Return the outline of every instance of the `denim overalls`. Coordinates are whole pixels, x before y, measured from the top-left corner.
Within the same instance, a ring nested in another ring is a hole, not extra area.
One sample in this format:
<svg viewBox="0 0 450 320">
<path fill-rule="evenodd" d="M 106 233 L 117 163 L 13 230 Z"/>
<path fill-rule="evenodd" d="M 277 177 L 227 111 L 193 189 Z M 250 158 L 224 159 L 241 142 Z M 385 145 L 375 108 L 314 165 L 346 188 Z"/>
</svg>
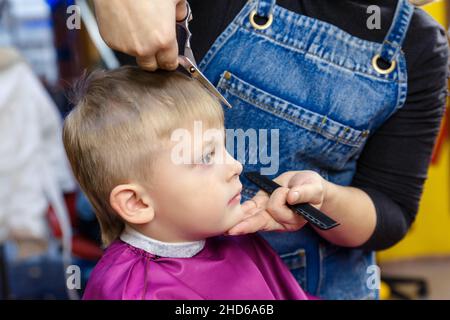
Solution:
<svg viewBox="0 0 450 320">
<path fill-rule="evenodd" d="M 355 173 L 357 160 L 368 138 L 394 113 L 404 105 L 407 92 L 407 79 L 405 58 L 401 48 L 414 10 L 407 0 L 399 0 L 392 24 L 382 44 L 363 40 L 347 33 L 333 25 L 295 13 L 276 5 L 274 0 L 254 0 L 248 2 L 222 34 L 218 37 L 201 62 L 199 66 L 234 108 L 225 110 L 225 124 L 227 129 L 258 130 L 278 129 L 279 168 L 272 178 L 286 171 L 295 170 L 314 170 L 331 182 L 346 186 L 350 184 Z M 370 279 L 375 261 L 373 252 L 338 247 L 329 243 L 316 234 L 312 228 L 306 227 L 296 232 L 266 232 L 261 234 L 281 256 L 303 288 L 311 294 L 327 299 L 366 299 L 377 298 L 378 293 Z M 243 178 L 243 201 L 251 198 L 258 189 Z M 244 165 L 245 171 L 258 170 L 264 166 L 260 163 L 250 164 L 238 158 Z M 259 152 L 251 146 L 245 149 L 247 159 Z M 253 18 L 255 14 L 267 18 L 261 22 Z M 275 144 L 268 138 L 265 147 Z M 235 155 L 237 150 L 228 150 Z"/>
</svg>

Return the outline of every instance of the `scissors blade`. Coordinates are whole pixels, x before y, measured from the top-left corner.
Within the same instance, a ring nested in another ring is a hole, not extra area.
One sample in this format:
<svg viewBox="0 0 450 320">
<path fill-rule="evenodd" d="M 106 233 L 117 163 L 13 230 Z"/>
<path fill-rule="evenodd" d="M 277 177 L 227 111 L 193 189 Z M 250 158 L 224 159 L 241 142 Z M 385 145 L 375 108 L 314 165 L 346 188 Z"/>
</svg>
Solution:
<svg viewBox="0 0 450 320">
<path fill-rule="evenodd" d="M 197 80 L 211 93 L 216 97 L 229 108 L 231 109 L 232 107 L 231 105 L 222 95 L 216 88 L 216 87 L 209 82 L 209 81 L 190 59 L 188 57 L 180 55 L 179 57 L 180 63 L 185 70 L 189 73 L 191 77 Z"/>
<path fill-rule="evenodd" d="M 190 63 L 198 69 L 198 67 L 194 56 L 193 53 L 192 49 L 189 47 L 185 47 L 184 54 L 184 56 L 188 59 Z"/>
</svg>

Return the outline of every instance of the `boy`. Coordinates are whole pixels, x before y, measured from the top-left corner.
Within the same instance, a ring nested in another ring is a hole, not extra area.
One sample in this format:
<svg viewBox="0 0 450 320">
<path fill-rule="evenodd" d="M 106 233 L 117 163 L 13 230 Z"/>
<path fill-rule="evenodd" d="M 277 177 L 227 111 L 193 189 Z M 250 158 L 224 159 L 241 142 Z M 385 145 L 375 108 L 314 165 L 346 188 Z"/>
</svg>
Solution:
<svg viewBox="0 0 450 320">
<path fill-rule="evenodd" d="M 146 72 L 134 67 L 123 67 L 113 71 L 96 71 L 78 85 L 79 98 L 76 107 L 66 118 L 63 133 L 64 144 L 75 176 L 94 207 L 101 228 L 103 241 L 108 248 L 92 273 L 84 294 L 84 299 L 306 299 L 306 295 L 278 256 L 265 241 L 256 235 L 225 237 L 221 235 L 245 218 L 240 203 L 241 184 L 239 178 L 243 166 L 230 156 L 225 149 L 223 113 L 220 103 L 195 81 L 177 72 Z M 199 123 L 213 133 L 204 141 L 185 139 L 195 136 Z M 183 137 L 183 143 L 173 141 Z"/>
</svg>

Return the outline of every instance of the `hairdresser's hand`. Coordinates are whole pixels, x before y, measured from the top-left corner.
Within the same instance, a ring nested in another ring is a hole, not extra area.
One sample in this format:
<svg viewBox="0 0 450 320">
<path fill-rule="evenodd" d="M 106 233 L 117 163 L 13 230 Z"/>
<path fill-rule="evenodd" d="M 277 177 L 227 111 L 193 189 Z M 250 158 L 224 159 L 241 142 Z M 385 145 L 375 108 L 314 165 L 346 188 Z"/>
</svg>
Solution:
<svg viewBox="0 0 450 320">
<path fill-rule="evenodd" d="M 185 0 L 95 0 L 95 10 L 101 36 L 107 44 L 113 49 L 136 57 L 137 63 L 144 69 L 153 71 L 159 68 L 170 70 L 176 69 L 178 65 L 178 46 L 176 38 L 176 20 L 182 20 L 186 15 L 186 5 Z"/>
<path fill-rule="evenodd" d="M 260 191 L 250 200 L 243 203 L 242 208 L 245 215 L 245 219 L 230 229 L 226 234 L 233 235 L 252 233 L 259 231 L 295 231 L 301 229 L 307 222 L 306 220 L 288 208 L 285 204 L 309 203 L 318 209 L 322 208 L 326 195 L 328 182 L 317 173 L 313 171 L 290 171 L 279 176 L 273 180 L 282 186 L 274 191 L 270 197 L 265 192 Z"/>
</svg>

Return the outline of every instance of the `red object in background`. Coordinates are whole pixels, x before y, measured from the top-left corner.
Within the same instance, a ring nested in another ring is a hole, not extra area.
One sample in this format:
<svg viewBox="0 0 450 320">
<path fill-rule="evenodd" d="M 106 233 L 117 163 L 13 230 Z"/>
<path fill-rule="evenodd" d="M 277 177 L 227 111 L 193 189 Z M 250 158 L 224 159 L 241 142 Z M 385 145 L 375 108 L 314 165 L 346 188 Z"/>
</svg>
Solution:
<svg viewBox="0 0 450 320">
<path fill-rule="evenodd" d="M 97 245 L 96 243 L 79 235 L 74 235 L 72 239 L 72 253 L 76 256 L 88 260 L 99 260 L 104 252 Z"/>
<path fill-rule="evenodd" d="M 72 254 L 83 259 L 90 260 L 98 260 L 102 256 L 103 252 L 101 248 L 94 242 L 79 235 L 74 235 L 72 238 Z M 76 193 L 65 194 L 65 201 L 69 212 L 70 220 L 72 228 L 76 228 L 78 219 L 77 220 L 76 207 Z M 62 233 L 58 220 L 54 211 L 50 206 L 47 215 L 49 225 L 54 237 L 61 239 Z"/>
<path fill-rule="evenodd" d="M 68 17 L 67 9 L 74 1 L 69 1 L 53 1 L 52 10 L 52 16 L 55 45 L 58 55 L 58 67 L 60 75 L 59 84 L 61 87 L 65 88 L 76 79 L 82 75 L 84 69 L 87 65 L 84 57 L 87 49 L 82 39 L 84 30 L 75 29 L 71 30 L 66 26 Z"/>
</svg>

